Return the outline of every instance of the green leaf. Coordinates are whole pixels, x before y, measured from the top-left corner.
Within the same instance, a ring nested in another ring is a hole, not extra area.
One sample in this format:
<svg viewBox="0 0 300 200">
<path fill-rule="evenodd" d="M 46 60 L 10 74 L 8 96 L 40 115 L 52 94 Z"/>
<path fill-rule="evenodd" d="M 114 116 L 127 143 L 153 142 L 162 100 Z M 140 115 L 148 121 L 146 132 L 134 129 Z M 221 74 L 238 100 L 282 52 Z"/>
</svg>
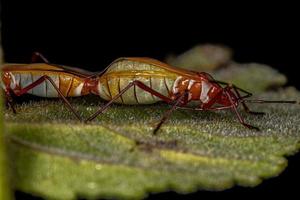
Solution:
<svg viewBox="0 0 300 200">
<path fill-rule="evenodd" d="M 238 185 L 255 187 L 264 179 L 279 175 L 287 165 L 287 161 L 284 156 L 293 154 L 298 151 L 300 142 L 300 105 L 250 105 L 253 110 L 266 112 L 266 116 L 254 116 L 241 112 L 247 122 L 261 128 L 260 132 L 247 129 L 238 123 L 235 115 L 231 111 L 213 112 L 196 112 L 180 110 L 175 111 L 170 120 L 165 123 L 156 136 L 152 134 L 153 127 L 159 120 L 169 106 L 163 103 L 152 105 L 129 106 L 113 104 L 106 112 L 89 125 L 79 123 L 65 107 L 61 102 L 54 99 L 44 100 L 33 99 L 17 106 L 18 114 L 14 115 L 9 111 L 5 112 L 10 164 L 13 174 L 12 180 L 15 187 L 20 190 L 50 199 L 75 199 L 79 197 L 88 199 L 103 198 L 134 199 L 145 198 L 147 194 L 172 190 L 181 193 L 189 193 L 200 189 L 209 190 L 222 190 Z M 104 103 L 98 97 L 88 96 L 88 97 L 72 99 L 71 102 L 84 116 L 88 116 Z M 259 98 L 291 100 L 300 98 L 300 93 L 292 87 L 275 92 L 262 93 Z"/>
<path fill-rule="evenodd" d="M 200 45 L 197 45 L 192 48 L 181 54 L 176 56 L 172 54 L 168 55 L 166 59 L 167 63 L 173 66 L 184 68 L 191 70 L 196 70 L 204 71 L 216 69 L 223 66 L 224 65 L 228 64 L 231 60 L 232 56 L 232 50 L 229 48 L 222 45 L 219 45 L 204 44 Z"/>
<path fill-rule="evenodd" d="M 221 69 L 211 72 L 211 73 L 216 80 L 220 80 L 236 84 L 240 87 L 253 93 L 259 93 L 272 88 L 277 88 L 287 83 L 287 78 L 276 70 L 267 65 L 255 63 L 241 64 L 233 63 L 225 68 Z"/>
</svg>

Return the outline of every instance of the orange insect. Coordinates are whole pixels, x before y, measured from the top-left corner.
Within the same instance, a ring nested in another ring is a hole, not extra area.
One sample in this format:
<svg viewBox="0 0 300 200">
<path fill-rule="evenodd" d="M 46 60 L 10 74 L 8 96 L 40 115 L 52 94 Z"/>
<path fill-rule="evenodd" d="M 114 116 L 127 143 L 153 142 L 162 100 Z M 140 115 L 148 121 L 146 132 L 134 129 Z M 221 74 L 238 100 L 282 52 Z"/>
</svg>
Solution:
<svg viewBox="0 0 300 200">
<path fill-rule="evenodd" d="M 12 103 L 11 92 L 18 97 L 26 93 L 49 98 L 56 97 L 60 97 L 80 121 L 80 116 L 65 97 L 81 96 L 88 94 L 95 94 L 108 101 L 107 103 L 85 121 L 91 121 L 109 107 L 112 103 L 131 104 L 150 104 L 162 101 L 172 105 L 171 109 L 166 112 L 163 117 L 154 130 L 155 134 L 161 126 L 169 117 L 174 110 L 178 108 L 197 110 L 217 110 L 230 109 L 234 111 L 238 118 L 240 123 L 248 128 L 259 129 L 244 122 L 237 109 L 238 105 L 241 103 L 246 112 L 253 114 L 263 114 L 263 113 L 250 111 L 245 102 L 268 103 L 296 103 L 296 101 L 275 101 L 253 100 L 245 100 L 253 94 L 242 89 L 230 84 L 214 80 L 210 75 L 204 72 L 200 72 L 190 71 L 173 67 L 154 59 L 134 57 L 130 58 L 120 58 L 114 61 L 101 73 L 95 74 L 74 68 L 51 64 L 40 54 L 36 53 L 33 57 L 35 61 L 39 56 L 46 63 L 22 64 L 10 64 L 3 67 L 2 77 L 3 85 L 8 103 L 13 108 Z M 194 108 L 188 107 L 187 104 L 192 101 L 197 102 L 198 106 Z M 243 97 L 240 92 L 244 93 Z"/>
</svg>

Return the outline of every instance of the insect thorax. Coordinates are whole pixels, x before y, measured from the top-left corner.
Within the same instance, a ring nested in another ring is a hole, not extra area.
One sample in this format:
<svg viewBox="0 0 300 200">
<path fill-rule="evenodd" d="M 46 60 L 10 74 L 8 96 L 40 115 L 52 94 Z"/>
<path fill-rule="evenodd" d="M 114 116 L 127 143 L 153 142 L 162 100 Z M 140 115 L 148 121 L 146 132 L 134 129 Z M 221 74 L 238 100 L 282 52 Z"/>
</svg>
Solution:
<svg viewBox="0 0 300 200">
<path fill-rule="evenodd" d="M 200 103 L 205 103 L 209 102 L 210 98 L 209 94 L 213 87 L 213 84 L 208 81 L 209 80 L 204 79 L 196 80 L 186 77 L 179 76 L 175 81 L 172 90 L 174 97 L 184 93 L 186 91 L 190 92 L 189 93 L 188 98 L 189 101 L 200 101 Z"/>
</svg>

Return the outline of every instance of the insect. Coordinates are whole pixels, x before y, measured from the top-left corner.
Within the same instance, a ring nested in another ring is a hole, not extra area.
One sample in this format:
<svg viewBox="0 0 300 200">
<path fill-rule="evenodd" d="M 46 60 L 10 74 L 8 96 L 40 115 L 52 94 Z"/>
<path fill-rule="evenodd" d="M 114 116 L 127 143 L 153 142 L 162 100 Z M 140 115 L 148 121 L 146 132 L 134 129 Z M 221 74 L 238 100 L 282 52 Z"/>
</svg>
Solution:
<svg viewBox="0 0 300 200">
<path fill-rule="evenodd" d="M 37 96 L 51 98 L 60 98 L 64 101 L 66 105 L 74 114 L 79 120 L 82 120 L 80 116 L 73 108 L 69 102 L 65 97 L 72 97 L 81 96 L 89 93 L 88 85 L 85 85 L 85 81 L 90 75 L 86 72 L 74 68 L 70 68 L 62 66 L 51 64 L 49 62 L 44 56 L 39 53 L 34 53 L 32 57 L 32 61 L 34 62 L 38 59 L 43 60 L 43 63 L 19 64 L 7 64 L 3 66 L 2 71 L 2 80 L 1 84 L 4 90 L 5 95 L 7 104 L 12 108 L 14 113 L 17 113 L 13 105 L 12 96 L 21 96 L 24 94 L 31 94 Z"/>
<path fill-rule="evenodd" d="M 254 100 L 247 100 L 252 94 L 234 85 L 219 81 L 214 80 L 212 76 L 204 72 L 200 72 L 190 71 L 173 67 L 157 60 L 150 58 L 133 57 L 129 58 L 119 58 L 112 62 L 106 69 L 99 73 L 93 73 L 73 68 L 50 64 L 47 59 L 40 54 L 36 53 L 33 57 L 35 61 L 39 57 L 45 62 L 23 65 L 16 64 L 4 65 L 2 75 L 2 81 L 8 104 L 13 107 L 10 93 L 20 96 L 26 93 L 49 98 L 57 97 L 61 98 L 78 119 L 82 120 L 80 115 L 76 111 L 69 102 L 66 97 L 82 96 L 88 94 L 93 94 L 98 95 L 107 102 L 93 114 L 84 121 L 87 122 L 92 120 L 105 111 L 112 103 L 127 104 L 151 104 L 162 101 L 172 105 L 170 109 L 164 113 L 163 117 L 154 129 L 154 134 L 159 130 L 161 126 L 170 116 L 173 111 L 179 108 L 200 111 L 210 111 L 230 109 L 235 113 L 240 123 L 248 128 L 259 130 L 258 128 L 246 123 L 238 111 L 237 107 L 241 104 L 246 112 L 252 114 L 264 114 L 264 113 L 251 111 L 246 104 L 246 102 L 257 103 L 296 103 L 296 101 L 276 101 Z M 196 102 L 198 106 L 194 107 L 187 106 L 191 102 Z"/>
</svg>

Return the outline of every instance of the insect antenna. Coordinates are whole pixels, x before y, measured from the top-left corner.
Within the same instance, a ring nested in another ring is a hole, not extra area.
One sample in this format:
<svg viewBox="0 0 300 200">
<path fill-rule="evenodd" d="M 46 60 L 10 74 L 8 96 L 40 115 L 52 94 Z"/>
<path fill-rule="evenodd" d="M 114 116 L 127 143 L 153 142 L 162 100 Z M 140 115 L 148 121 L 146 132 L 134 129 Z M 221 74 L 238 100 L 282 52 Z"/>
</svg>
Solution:
<svg viewBox="0 0 300 200">
<path fill-rule="evenodd" d="M 254 100 L 250 99 L 244 99 L 240 101 L 243 101 L 241 102 L 254 103 L 279 103 L 294 104 L 300 104 L 300 102 L 296 101 L 285 101 L 277 100 L 273 101 L 269 100 L 263 100 L 255 99 L 257 100 L 253 99 Z"/>
</svg>

